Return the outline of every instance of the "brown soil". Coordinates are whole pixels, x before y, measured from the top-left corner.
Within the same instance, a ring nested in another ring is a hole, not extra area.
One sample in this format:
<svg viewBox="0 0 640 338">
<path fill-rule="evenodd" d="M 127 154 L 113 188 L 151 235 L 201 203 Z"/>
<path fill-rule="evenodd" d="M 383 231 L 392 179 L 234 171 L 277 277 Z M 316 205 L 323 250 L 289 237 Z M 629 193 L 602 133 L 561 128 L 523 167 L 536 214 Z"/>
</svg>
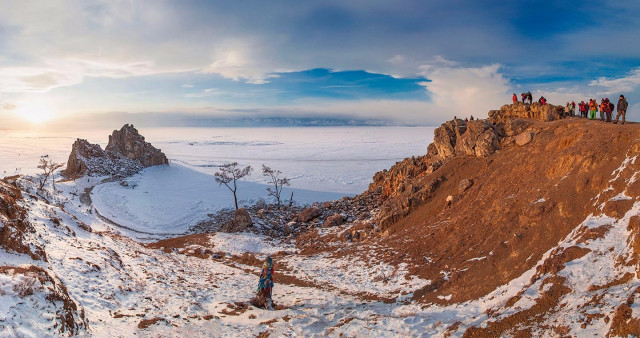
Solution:
<svg viewBox="0 0 640 338">
<path fill-rule="evenodd" d="M 158 323 L 159 322 L 167 322 L 166 319 L 159 317 L 154 317 L 156 318 L 148 319 L 144 319 L 139 322 L 138 327 L 140 329 L 145 329 L 152 325 L 154 325 Z"/>
</svg>

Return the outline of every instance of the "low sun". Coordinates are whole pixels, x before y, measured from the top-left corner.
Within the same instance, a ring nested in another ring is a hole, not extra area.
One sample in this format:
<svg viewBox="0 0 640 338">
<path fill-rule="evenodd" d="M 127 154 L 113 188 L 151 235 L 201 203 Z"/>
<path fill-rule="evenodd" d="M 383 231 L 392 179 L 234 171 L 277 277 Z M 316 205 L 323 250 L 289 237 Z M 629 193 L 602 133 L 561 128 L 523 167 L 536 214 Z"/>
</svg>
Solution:
<svg viewBox="0 0 640 338">
<path fill-rule="evenodd" d="M 33 123 L 42 123 L 47 121 L 54 117 L 54 109 L 46 104 L 39 102 L 25 102 L 27 103 L 20 104 L 16 112 L 18 116 Z"/>
</svg>

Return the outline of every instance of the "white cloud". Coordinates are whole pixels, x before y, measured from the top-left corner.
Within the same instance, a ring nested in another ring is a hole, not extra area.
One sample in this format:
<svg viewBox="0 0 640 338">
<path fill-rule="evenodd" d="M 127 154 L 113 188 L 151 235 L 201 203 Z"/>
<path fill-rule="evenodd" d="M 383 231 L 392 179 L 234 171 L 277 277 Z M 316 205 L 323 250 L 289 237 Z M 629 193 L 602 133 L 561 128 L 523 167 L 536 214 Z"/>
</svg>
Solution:
<svg viewBox="0 0 640 338">
<path fill-rule="evenodd" d="M 434 63 L 421 66 L 421 74 L 431 82 L 420 82 L 432 95 L 432 100 L 435 105 L 447 113 L 460 116 L 473 115 L 477 116 L 486 114 L 490 109 L 497 109 L 502 105 L 509 102 L 511 86 L 508 80 L 499 72 L 501 66 L 497 64 L 475 68 L 457 67 L 455 62 L 449 61 L 441 58 L 436 59 Z"/>
<path fill-rule="evenodd" d="M 614 78 L 612 79 L 604 77 L 597 78 L 597 79 L 590 82 L 588 86 L 599 87 L 604 89 L 604 93 L 609 94 L 613 94 L 626 93 L 631 92 L 637 89 L 640 85 L 640 68 L 635 68 L 629 72 L 626 76 L 619 78 Z"/>
<path fill-rule="evenodd" d="M 269 82 L 269 79 L 279 77 L 264 69 L 271 69 L 263 63 L 265 62 L 255 58 L 255 54 L 265 56 L 267 55 L 259 50 L 249 48 L 246 46 L 241 47 L 235 46 L 218 49 L 214 54 L 212 63 L 202 71 L 202 72 L 219 74 L 225 78 L 231 79 L 238 81 L 242 79 L 251 84 L 264 84 Z"/>
</svg>

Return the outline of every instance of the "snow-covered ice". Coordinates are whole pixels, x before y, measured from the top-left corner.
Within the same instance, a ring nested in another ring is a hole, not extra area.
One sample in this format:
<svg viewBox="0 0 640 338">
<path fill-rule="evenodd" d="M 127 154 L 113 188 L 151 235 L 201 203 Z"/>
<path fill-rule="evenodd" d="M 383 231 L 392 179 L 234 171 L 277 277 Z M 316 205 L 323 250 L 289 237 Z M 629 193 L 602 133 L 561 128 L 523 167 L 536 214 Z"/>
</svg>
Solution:
<svg viewBox="0 0 640 338">
<path fill-rule="evenodd" d="M 179 163 L 196 170 L 212 175 L 220 164 L 236 161 L 243 165 L 252 165 L 256 171 L 247 179 L 252 182 L 264 183 L 268 180 L 260 174 L 262 163 L 282 171 L 284 176 L 291 178 L 291 187 L 319 191 L 355 194 L 365 191 L 375 172 L 388 168 L 396 162 L 410 156 L 424 154 L 428 144 L 432 141 L 434 128 L 430 127 L 291 127 L 287 128 L 139 128 L 140 133 L 151 143 L 164 152 L 172 163 Z M 0 130 L 0 176 L 9 176 L 17 173 L 34 174 L 38 172 L 37 165 L 40 156 L 47 155 L 56 162 L 66 162 L 75 138 L 84 138 L 105 148 L 112 129 L 98 130 L 79 130 L 74 132 L 14 131 Z"/>
</svg>

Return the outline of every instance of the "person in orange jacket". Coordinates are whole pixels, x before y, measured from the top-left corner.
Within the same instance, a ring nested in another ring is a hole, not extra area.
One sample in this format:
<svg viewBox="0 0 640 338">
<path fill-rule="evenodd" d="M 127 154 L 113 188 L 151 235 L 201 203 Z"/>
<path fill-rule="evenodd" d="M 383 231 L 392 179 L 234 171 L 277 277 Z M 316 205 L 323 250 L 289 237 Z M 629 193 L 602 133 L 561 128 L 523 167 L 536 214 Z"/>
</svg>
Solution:
<svg viewBox="0 0 640 338">
<path fill-rule="evenodd" d="M 595 99 L 591 99 L 589 103 L 589 111 L 590 109 L 589 119 L 594 120 L 596 119 L 596 114 L 598 110 L 598 106 L 596 101 Z"/>
<path fill-rule="evenodd" d="M 518 100 L 517 96 L 514 92 L 512 98 L 514 105 Z"/>
</svg>

